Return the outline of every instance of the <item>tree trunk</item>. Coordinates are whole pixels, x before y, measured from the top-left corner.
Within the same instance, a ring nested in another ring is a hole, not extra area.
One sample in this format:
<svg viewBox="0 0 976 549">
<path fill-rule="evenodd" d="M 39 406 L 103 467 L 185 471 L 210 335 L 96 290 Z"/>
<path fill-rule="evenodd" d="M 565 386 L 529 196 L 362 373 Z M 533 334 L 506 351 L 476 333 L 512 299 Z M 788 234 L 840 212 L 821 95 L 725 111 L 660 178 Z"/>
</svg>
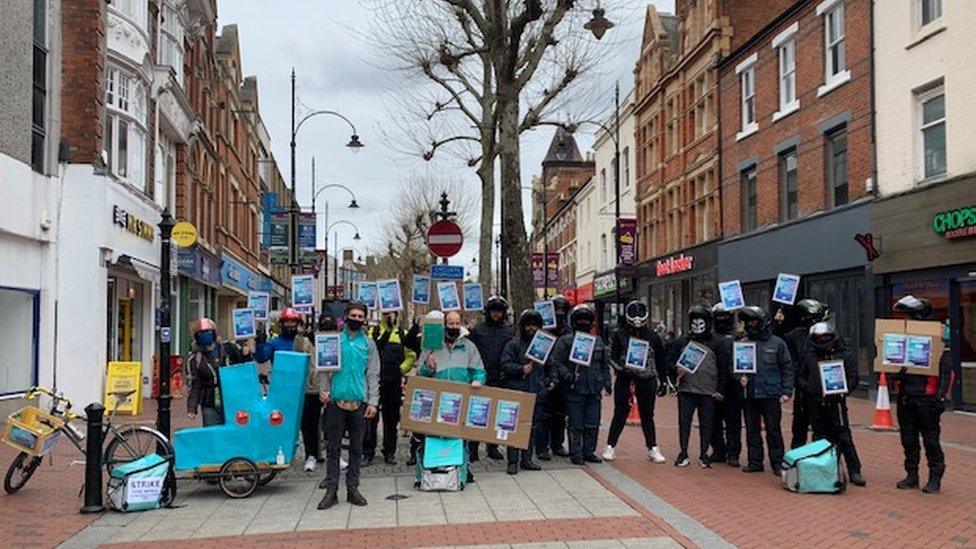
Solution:
<svg viewBox="0 0 976 549">
<path fill-rule="evenodd" d="M 489 151 L 485 151 L 478 169 L 477 173 L 481 181 L 482 198 L 481 203 L 481 215 L 479 241 L 478 270 L 478 280 L 482 285 L 486 293 L 491 291 L 492 283 L 492 261 L 493 227 L 495 196 L 494 157 Z M 496 289 L 494 293 L 499 293 Z"/>
<path fill-rule="evenodd" d="M 533 293 L 530 266 L 530 258 L 523 212 L 520 171 L 520 162 L 519 125 L 520 119 L 518 93 L 513 82 L 498 79 L 499 137 L 499 154 L 501 165 L 501 192 L 505 215 L 502 221 L 505 227 L 505 240 L 502 244 L 506 251 L 509 261 L 510 297 L 513 309 L 517 313 L 524 309 L 532 307 Z"/>
</svg>

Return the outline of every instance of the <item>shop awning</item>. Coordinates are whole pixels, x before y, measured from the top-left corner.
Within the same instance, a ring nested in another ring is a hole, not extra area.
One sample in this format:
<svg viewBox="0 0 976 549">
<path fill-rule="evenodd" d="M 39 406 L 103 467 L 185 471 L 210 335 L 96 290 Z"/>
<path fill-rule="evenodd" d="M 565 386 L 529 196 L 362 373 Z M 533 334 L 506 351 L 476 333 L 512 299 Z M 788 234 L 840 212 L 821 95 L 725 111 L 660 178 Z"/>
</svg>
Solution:
<svg viewBox="0 0 976 549">
<path fill-rule="evenodd" d="M 127 255 L 121 255 L 112 266 L 117 268 L 130 271 L 140 278 L 158 285 L 160 279 L 160 270 L 158 266 L 137 258 Z"/>
</svg>

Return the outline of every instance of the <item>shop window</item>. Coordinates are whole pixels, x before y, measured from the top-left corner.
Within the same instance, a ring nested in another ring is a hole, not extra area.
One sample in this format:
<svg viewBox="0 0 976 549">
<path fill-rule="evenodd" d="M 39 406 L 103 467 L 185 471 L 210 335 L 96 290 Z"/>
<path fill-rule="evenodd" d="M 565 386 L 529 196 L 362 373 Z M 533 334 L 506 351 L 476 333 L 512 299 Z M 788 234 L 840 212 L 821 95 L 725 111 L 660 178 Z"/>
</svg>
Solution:
<svg viewBox="0 0 976 549">
<path fill-rule="evenodd" d="M 828 134 L 825 138 L 825 152 L 829 205 L 835 207 L 849 203 L 847 152 L 847 140 L 846 127 L 842 127 Z"/>
<path fill-rule="evenodd" d="M 758 197 L 756 175 L 756 166 L 752 166 L 741 172 L 740 177 L 741 211 L 741 232 L 748 232 L 756 229 L 758 225 L 758 211 L 757 207 L 758 203 Z"/>
<path fill-rule="evenodd" d="M 3 357 L 3 366 L 0 370 L 0 395 L 23 392 L 37 383 L 38 358 L 39 292 L 0 287 L 0 332 L 3 336 L 0 340 L 0 357 Z"/>
<path fill-rule="evenodd" d="M 959 332 L 959 341 L 960 349 L 962 402 L 970 407 L 976 405 L 976 281 L 968 281 L 959 283 L 960 295 L 960 314 L 961 322 Z"/>
<path fill-rule="evenodd" d="M 940 86 L 917 95 L 917 107 L 919 119 L 919 133 L 918 137 L 920 170 L 924 179 L 941 176 L 947 172 L 946 148 L 946 128 L 944 88 Z"/>
<path fill-rule="evenodd" d="M 780 202 L 781 206 L 780 211 L 780 221 L 786 221 L 798 218 L 798 192 L 797 169 L 797 152 L 795 148 L 779 155 Z"/>
</svg>

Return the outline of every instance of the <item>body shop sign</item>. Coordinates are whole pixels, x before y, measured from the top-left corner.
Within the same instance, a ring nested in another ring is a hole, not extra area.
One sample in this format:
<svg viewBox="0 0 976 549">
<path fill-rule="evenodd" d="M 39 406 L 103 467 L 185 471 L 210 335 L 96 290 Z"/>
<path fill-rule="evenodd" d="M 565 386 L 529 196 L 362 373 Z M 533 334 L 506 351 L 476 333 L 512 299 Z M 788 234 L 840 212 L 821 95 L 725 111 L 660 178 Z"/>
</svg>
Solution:
<svg viewBox="0 0 976 549">
<path fill-rule="evenodd" d="M 933 216 L 932 223 L 932 227 L 935 233 L 942 236 L 947 239 L 963 238 L 965 237 L 976 236 L 976 205 L 965 207 L 938 213 Z"/>
</svg>

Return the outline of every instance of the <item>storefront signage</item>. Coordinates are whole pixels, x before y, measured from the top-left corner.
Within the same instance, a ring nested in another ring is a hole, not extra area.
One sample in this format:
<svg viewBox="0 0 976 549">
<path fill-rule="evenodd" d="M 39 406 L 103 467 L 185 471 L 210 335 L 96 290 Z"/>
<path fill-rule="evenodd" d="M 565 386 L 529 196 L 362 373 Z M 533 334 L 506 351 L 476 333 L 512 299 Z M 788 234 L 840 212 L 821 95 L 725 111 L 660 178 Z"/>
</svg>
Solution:
<svg viewBox="0 0 976 549">
<path fill-rule="evenodd" d="M 183 221 L 176 224 L 172 230 L 172 240 L 181 248 L 187 248 L 195 244 L 197 237 L 197 231 L 194 225 L 189 222 Z"/>
<path fill-rule="evenodd" d="M 277 211 L 270 214 L 269 231 L 269 242 L 270 262 L 274 265 L 287 265 L 289 261 L 290 231 L 290 215 L 288 211 Z"/>
<path fill-rule="evenodd" d="M 632 266 L 636 264 L 637 260 L 637 221 L 633 218 L 623 218 L 618 221 L 618 226 L 619 240 L 618 244 L 619 248 L 619 264 L 625 266 Z"/>
<path fill-rule="evenodd" d="M 947 239 L 952 239 L 976 236 L 976 205 L 937 213 L 932 217 L 932 227 L 935 233 Z"/>
<path fill-rule="evenodd" d="M 141 362 L 109 362 L 107 366 L 105 384 L 104 405 L 107 411 L 127 412 L 137 416 L 142 410 L 141 385 Z M 118 403 L 113 393 L 126 391 L 136 391 L 124 402 Z"/>
<path fill-rule="evenodd" d="M 593 288 L 594 286 L 593 295 L 595 297 L 599 297 L 613 293 L 616 291 L 616 274 L 612 272 L 598 276 L 594 279 Z"/>
<path fill-rule="evenodd" d="M 576 287 L 576 297 L 578 302 L 583 303 L 588 301 L 592 301 L 594 294 L 594 282 L 589 283 Z"/>
<path fill-rule="evenodd" d="M 222 254 L 223 263 L 221 267 L 221 271 L 222 282 L 226 285 L 241 291 L 245 295 L 251 291 L 260 291 L 271 292 L 271 281 L 266 277 L 256 274 L 236 260 L 226 254 Z"/>
<path fill-rule="evenodd" d="M 154 226 L 149 223 L 140 219 L 116 205 L 113 208 L 113 223 L 131 233 L 150 242 L 154 242 L 155 232 Z"/>
<path fill-rule="evenodd" d="M 658 277 L 662 277 L 674 274 L 693 270 L 694 266 L 694 256 L 681 255 L 671 257 L 666 259 L 658 260 L 656 264 L 656 273 Z"/>
</svg>

